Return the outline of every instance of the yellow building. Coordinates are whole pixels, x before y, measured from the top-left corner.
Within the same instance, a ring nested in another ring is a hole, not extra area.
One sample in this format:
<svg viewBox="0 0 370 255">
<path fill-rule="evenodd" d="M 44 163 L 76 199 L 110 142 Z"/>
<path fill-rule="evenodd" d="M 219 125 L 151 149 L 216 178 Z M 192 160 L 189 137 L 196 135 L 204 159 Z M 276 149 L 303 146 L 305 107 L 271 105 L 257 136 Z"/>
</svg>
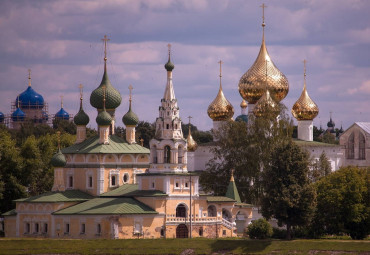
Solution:
<svg viewBox="0 0 370 255">
<path fill-rule="evenodd" d="M 190 133 L 188 139 L 184 139 L 181 127 L 181 120 L 172 82 L 172 71 L 175 65 L 171 62 L 170 57 L 165 65 L 167 72 L 167 82 L 164 95 L 159 108 L 159 115 L 156 121 L 156 137 L 150 141 L 150 150 L 135 143 L 135 127 L 138 122 L 138 118 L 131 108 L 131 94 L 129 111 L 121 118 L 126 126 L 126 140 L 114 135 L 115 109 L 121 104 L 121 96 L 109 81 L 106 65 L 106 55 L 104 59 L 104 74 L 100 86 L 91 93 L 90 104 L 97 109 L 98 136 L 86 138 L 86 129 L 89 119 L 82 106 L 82 92 L 80 108 L 74 119 L 77 126 L 77 139 L 75 144 L 56 153 L 51 160 L 54 168 L 54 183 L 52 191 L 35 197 L 16 200 L 16 208 L 4 214 L 5 236 L 13 237 L 88 238 L 157 238 L 216 237 L 242 235 L 248 221 L 252 216 L 252 205 L 242 204 L 232 175 L 226 196 L 209 196 L 199 192 L 199 173 L 187 170 L 187 159 L 197 147 Z"/>
</svg>

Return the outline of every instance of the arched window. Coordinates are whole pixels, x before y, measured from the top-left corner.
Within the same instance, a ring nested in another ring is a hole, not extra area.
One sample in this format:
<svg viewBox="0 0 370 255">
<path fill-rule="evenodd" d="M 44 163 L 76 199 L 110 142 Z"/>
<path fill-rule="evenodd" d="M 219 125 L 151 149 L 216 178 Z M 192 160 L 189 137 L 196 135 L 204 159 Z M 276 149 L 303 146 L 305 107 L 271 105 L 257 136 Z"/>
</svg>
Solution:
<svg viewBox="0 0 370 255">
<path fill-rule="evenodd" d="M 171 150 L 170 145 L 169 147 L 168 145 L 164 147 L 164 163 L 171 163 Z"/>
<path fill-rule="evenodd" d="M 180 147 L 179 145 L 178 150 L 178 163 L 181 164 L 183 163 L 183 157 L 184 151 L 181 145 Z"/>
<path fill-rule="evenodd" d="M 222 209 L 222 217 L 224 220 L 231 221 L 232 217 L 231 213 L 226 209 Z"/>
<path fill-rule="evenodd" d="M 217 211 L 215 206 L 214 205 L 210 205 L 210 207 L 209 205 L 207 210 L 208 214 L 208 217 L 217 217 Z"/>
<path fill-rule="evenodd" d="M 69 176 L 69 185 L 68 185 L 71 189 L 73 186 L 73 176 Z"/>
<path fill-rule="evenodd" d="M 366 158 L 365 149 L 365 138 L 363 134 L 361 133 L 359 133 L 359 158 L 360 160 L 364 160 Z"/>
<path fill-rule="evenodd" d="M 158 163 L 157 156 L 157 147 L 155 146 L 154 145 L 151 149 L 152 161 L 154 164 Z"/>
<path fill-rule="evenodd" d="M 128 183 L 129 179 L 129 174 L 128 173 L 124 173 L 123 178 L 123 183 Z"/>
<path fill-rule="evenodd" d="M 116 177 L 117 176 L 113 175 L 111 177 L 111 186 L 116 186 Z"/>
<path fill-rule="evenodd" d="M 347 159 L 354 159 L 354 133 L 352 133 L 349 137 L 347 145 Z"/>
<path fill-rule="evenodd" d="M 184 204 L 181 204 L 177 206 L 176 211 L 176 217 L 180 217 L 185 218 L 186 216 L 186 208 Z"/>
</svg>

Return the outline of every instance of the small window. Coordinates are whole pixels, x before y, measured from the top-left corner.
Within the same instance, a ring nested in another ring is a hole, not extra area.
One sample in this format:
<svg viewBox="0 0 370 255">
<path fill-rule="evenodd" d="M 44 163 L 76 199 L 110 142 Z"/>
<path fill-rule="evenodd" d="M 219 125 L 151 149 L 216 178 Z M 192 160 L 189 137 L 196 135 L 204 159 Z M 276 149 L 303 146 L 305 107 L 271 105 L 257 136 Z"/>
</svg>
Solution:
<svg viewBox="0 0 370 255">
<path fill-rule="evenodd" d="M 25 233 L 30 233 L 30 223 L 26 223 L 25 226 Z"/>
<path fill-rule="evenodd" d="M 166 129 L 169 129 L 169 124 L 166 124 Z"/>
<path fill-rule="evenodd" d="M 189 188 L 189 183 L 187 182 L 185 182 L 185 188 Z"/>
<path fill-rule="evenodd" d="M 68 183 L 69 188 L 73 188 L 73 176 L 69 176 L 69 185 Z"/>
<path fill-rule="evenodd" d="M 128 183 L 129 179 L 129 174 L 127 173 L 126 172 L 123 176 L 123 181 L 124 183 Z"/>
<path fill-rule="evenodd" d="M 202 237 L 203 235 L 203 227 L 200 227 L 199 230 L 199 236 Z"/>
<path fill-rule="evenodd" d="M 225 236 L 226 236 L 226 230 L 223 230 L 222 235 Z"/>
<path fill-rule="evenodd" d="M 135 223 L 134 228 L 134 233 L 136 234 L 140 234 L 142 229 L 142 227 L 141 223 Z"/>
<path fill-rule="evenodd" d="M 114 176 L 111 176 L 111 186 L 116 186 L 116 176 L 112 175 Z"/>
<path fill-rule="evenodd" d="M 35 228 L 34 232 L 37 233 L 39 232 L 39 223 L 35 223 Z"/>
<path fill-rule="evenodd" d="M 43 233 L 48 233 L 48 224 L 46 223 L 44 223 Z"/>
<path fill-rule="evenodd" d="M 81 225 L 81 229 L 80 233 L 83 234 L 85 234 L 85 223 L 82 223 Z"/>
<path fill-rule="evenodd" d="M 154 190 L 155 186 L 155 182 L 153 181 L 151 184 L 151 188 L 153 188 Z"/>
<path fill-rule="evenodd" d="M 99 222 L 97 225 L 97 234 L 100 235 L 101 233 L 101 225 Z"/>
<path fill-rule="evenodd" d="M 164 238 L 164 228 L 161 228 L 160 234 L 162 238 L 163 236 Z"/>
<path fill-rule="evenodd" d="M 176 182 L 175 185 L 176 188 L 179 188 L 179 182 Z"/>
<path fill-rule="evenodd" d="M 93 180 L 92 176 L 89 176 L 88 181 L 88 187 L 91 188 L 92 188 L 93 184 Z"/>
<path fill-rule="evenodd" d="M 65 226 L 65 234 L 69 234 L 70 230 L 70 226 L 69 223 L 66 223 Z"/>
</svg>

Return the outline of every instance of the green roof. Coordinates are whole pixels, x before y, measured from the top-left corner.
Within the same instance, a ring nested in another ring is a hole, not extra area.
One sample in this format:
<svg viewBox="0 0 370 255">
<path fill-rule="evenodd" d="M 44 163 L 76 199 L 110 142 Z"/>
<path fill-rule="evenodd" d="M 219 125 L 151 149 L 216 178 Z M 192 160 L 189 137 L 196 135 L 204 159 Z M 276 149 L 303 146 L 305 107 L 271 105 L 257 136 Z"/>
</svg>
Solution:
<svg viewBox="0 0 370 255">
<path fill-rule="evenodd" d="M 162 196 L 167 196 L 167 194 L 159 190 L 138 190 L 138 185 L 136 184 L 124 184 L 117 188 L 108 192 L 102 194 L 101 197 L 143 197 Z"/>
<path fill-rule="evenodd" d="M 299 146 L 316 147 L 320 146 L 321 147 L 340 147 L 340 145 L 338 144 L 332 144 L 320 142 L 314 141 L 306 141 L 297 139 L 293 139 L 294 142 Z"/>
<path fill-rule="evenodd" d="M 128 144 L 124 139 L 114 135 L 109 136 L 109 144 L 99 144 L 99 136 L 94 136 L 89 138 L 82 142 L 63 149 L 61 151 L 65 154 L 77 154 L 98 153 L 125 153 L 130 154 L 128 153 L 143 154 L 149 154 L 150 150 L 137 144 Z"/>
<path fill-rule="evenodd" d="M 157 173 L 153 173 L 147 172 L 149 173 L 142 173 L 136 175 L 145 176 L 198 176 L 200 175 L 199 171 L 195 172 L 196 171 L 192 172 L 169 172 Z"/>
<path fill-rule="evenodd" d="M 255 207 L 251 204 L 243 203 L 237 203 L 234 205 L 245 208 L 250 208 Z"/>
<path fill-rule="evenodd" d="M 3 216 L 13 216 L 17 215 L 16 210 L 17 209 L 13 209 L 9 211 L 2 214 L 0 215 Z"/>
<path fill-rule="evenodd" d="M 157 214 L 157 212 L 148 206 L 135 199 L 131 198 L 94 198 L 94 199 L 63 209 L 54 213 L 56 215 L 101 215 L 134 214 Z"/>
<path fill-rule="evenodd" d="M 241 203 L 241 201 L 236 185 L 234 180 L 231 180 L 229 183 L 226 194 L 225 195 L 225 196 L 234 200 L 238 202 L 239 203 Z"/>
<path fill-rule="evenodd" d="M 67 191 L 59 192 L 47 192 L 33 197 L 18 199 L 14 201 L 18 202 L 41 203 L 47 203 L 68 202 L 82 202 L 93 198 L 93 196 L 79 190 L 65 190 Z"/>
<path fill-rule="evenodd" d="M 224 196 L 207 196 L 207 202 L 236 202 L 235 200 Z"/>
</svg>

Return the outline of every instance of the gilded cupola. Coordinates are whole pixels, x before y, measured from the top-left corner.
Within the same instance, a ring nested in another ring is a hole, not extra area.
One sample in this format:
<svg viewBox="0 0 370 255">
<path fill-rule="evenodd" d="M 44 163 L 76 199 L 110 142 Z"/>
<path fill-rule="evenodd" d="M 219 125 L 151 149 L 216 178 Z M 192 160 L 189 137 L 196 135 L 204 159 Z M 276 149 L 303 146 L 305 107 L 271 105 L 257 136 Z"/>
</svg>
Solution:
<svg viewBox="0 0 370 255">
<path fill-rule="evenodd" d="M 274 113 L 278 113 L 278 107 L 277 103 L 273 100 L 270 94 L 270 91 L 267 89 L 260 99 L 258 101 L 255 106 L 253 110 L 253 112 L 256 117 L 260 117 L 265 115 L 268 111 L 270 111 Z"/>
<path fill-rule="evenodd" d="M 256 60 L 250 68 L 240 79 L 238 87 L 239 87 L 239 92 L 243 99 L 247 100 L 249 104 L 254 104 L 261 98 L 265 91 L 265 84 L 266 84 L 274 100 L 278 102 L 285 98 L 288 93 L 289 89 L 289 85 L 288 81 L 286 77 L 275 65 L 271 59 L 268 53 L 265 42 L 264 31 L 265 26 L 264 17 L 264 11 L 263 12 L 263 24 L 262 22 L 263 33 L 262 42 L 259 53 Z M 269 75 L 267 78 L 265 75 L 265 61 L 268 61 L 267 67 Z M 264 10 L 265 6 L 264 3 L 262 6 Z"/>
<path fill-rule="evenodd" d="M 103 41 L 104 41 L 105 48 L 104 53 L 104 72 L 103 77 L 101 83 L 98 88 L 97 88 L 91 93 L 90 98 L 90 103 L 93 107 L 99 109 L 97 110 L 102 110 L 103 108 L 103 86 L 105 85 L 106 89 L 105 93 L 106 99 L 106 104 L 105 106 L 107 110 L 115 109 L 121 104 L 122 98 L 120 94 L 112 85 L 109 79 L 107 72 L 107 68 L 106 64 L 107 60 L 106 48 L 107 42 L 109 40 L 105 34 Z"/>
<path fill-rule="evenodd" d="M 222 61 L 219 61 L 220 67 L 220 76 L 219 74 L 220 80 L 220 85 L 218 93 L 216 97 L 213 101 L 208 107 L 208 108 L 207 112 L 210 118 L 214 121 L 223 121 L 230 120 L 234 114 L 234 109 L 230 102 L 226 99 L 222 90 L 222 86 L 221 77 L 222 79 L 221 69 Z"/>
<path fill-rule="evenodd" d="M 193 138 L 191 134 L 191 130 L 190 119 L 193 117 L 189 116 L 188 119 L 189 117 L 189 130 L 187 140 L 187 149 L 189 152 L 193 152 L 197 149 L 198 145 L 196 142 Z"/>
<path fill-rule="evenodd" d="M 303 90 L 300 97 L 299 98 L 295 103 L 292 108 L 292 113 L 295 118 L 300 121 L 301 120 L 312 120 L 318 115 L 319 111 L 319 109 L 315 102 L 309 97 L 306 87 L 306 62 L 304 59 L 304 85 Z"/>
</svg>

